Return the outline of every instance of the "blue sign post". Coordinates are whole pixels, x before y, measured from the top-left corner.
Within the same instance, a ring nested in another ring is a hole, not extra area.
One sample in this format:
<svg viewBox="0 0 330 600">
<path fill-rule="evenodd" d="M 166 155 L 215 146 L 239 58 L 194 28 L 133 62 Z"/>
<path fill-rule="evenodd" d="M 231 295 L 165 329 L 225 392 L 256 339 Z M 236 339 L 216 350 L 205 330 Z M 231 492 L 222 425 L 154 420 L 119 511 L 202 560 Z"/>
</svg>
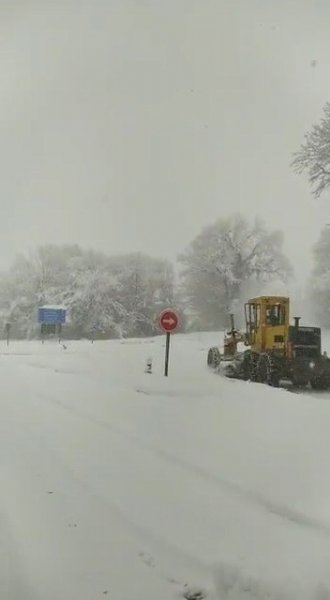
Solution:
<svg viewBox="0 0 330 600">
<path fill-rule="evenodd" d="M 39 307 L 38 312 L 38 322 L 41 326 L 41 334 L 43 344 L 44 342 L 44 336 L 47 334 L 56 333 L 57 329 L 59 337 L 59 343 L 61 340 L 62 325 L 66 323 L 66 309 L 61 306 L 50 306 L 48 305 L 46 306 Z"/>
</svg>

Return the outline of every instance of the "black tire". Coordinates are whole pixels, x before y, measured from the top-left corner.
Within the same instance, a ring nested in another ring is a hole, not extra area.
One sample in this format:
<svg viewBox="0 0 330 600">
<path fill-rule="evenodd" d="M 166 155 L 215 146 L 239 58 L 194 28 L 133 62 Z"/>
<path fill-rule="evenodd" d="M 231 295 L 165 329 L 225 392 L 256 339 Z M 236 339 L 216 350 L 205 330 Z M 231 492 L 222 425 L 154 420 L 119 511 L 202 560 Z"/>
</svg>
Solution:
<svg viewBox="0 0 330 600">
<path fill-rule="evenodd" d="M 257 376 L 258 382 L 263 383 L 268 383 L 268 361 L 266 356 L 262 354 L 259 359 L 257 367 Z"/>
<path fill-rule="evenodd" d="M 264 383 L 272 387 L 279 387 L 280 378 L 280 374 L 278 365 L 274 357 L 271 353 L 263 353 L 259 358 L 257 368 L 257 377 L 259 382 Z"/>
<path fill-rule="evenodd" d="M 325 390 L 327 387 L 326 383 L 322 377 L 313 377 L 310 382 L 312 389 L 317 390 Z"/>
<path fill-rule="evenodd" d="M 258 354 L 249 351 L 245 353 L 243 365 L 244 380 L 249 380 L 253 382 L 257 381 L 257 370 L 258 358 Z"/>
<path fill-rule="evenodd" d="M 299 380 L 299 378 L 293 377 L 292 382 L 293 386 L 297 389 L 302 389 L 306 388 L 309 382 L 304 380 Z"/>
<path fill-rule="evenodd" d="M 208 366 L 212 368 L 217 368 L 220 364 L 221 360 L 221 356 L 219 348 L 215 347 L 210 348 L 210 349 L 208 353 L 207 362 Z"/>
</svg>

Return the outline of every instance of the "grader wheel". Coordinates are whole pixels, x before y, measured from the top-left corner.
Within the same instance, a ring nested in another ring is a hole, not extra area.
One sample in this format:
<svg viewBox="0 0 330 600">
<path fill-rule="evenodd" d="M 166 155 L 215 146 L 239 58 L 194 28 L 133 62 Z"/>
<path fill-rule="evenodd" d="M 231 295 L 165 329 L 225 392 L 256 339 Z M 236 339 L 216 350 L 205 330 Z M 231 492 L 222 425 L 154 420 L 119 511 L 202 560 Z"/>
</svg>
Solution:
<svg viewBox="0 0 330 600">
<path fill-rule="evenodd" d="M 211 347 L 208 353 L 207 362 L 207 363 L 209 367 L 216 368 L 220 365 L 221 360 L 221 356 L 219 348 L 215 347 Z"/>
<path fill-rule="evenodd" d="M 257 381 L 257 370 L 258 358 L 258 354 L 249 351 L 245 353 L 244 358 L 243 367 L 242 365 L 244 376 L 244 380 L 249 380 L 254 382 Z"/>
<path fill-rule="evenodd" d="M 259 358 L 257 368 L 257 379 L 259 382 L 268 384 L 270 386 L 275 387 L 279 387 L 280 376 L 278 367 L 275 360 L 271 353 L 262 353 Z"/>
<path fill-rule="evenodd" d="M 315 377 L 311 379 L 310 383 L 313 390 L 323 390 L 327 389 L 327 384 L 324 378 L 320 377 Z"/>
<path fill-rule="evenodd" d="M 257 372 L 258 382 L 263 383 L 268 383 L 268 363 L 267 358 L 266 356 L 262 354 L 259 359 L 257 367 Z"/>
<path fill-rule="evenodd" d="M 309 379 L 306 379 L 300 372 L 299 375 L 295 374 L 293 375 L 292 380 L 293 387 L 297 389 L 301 389 L 301 390 L 307 387 L 309 383 Z"/>
</svg>

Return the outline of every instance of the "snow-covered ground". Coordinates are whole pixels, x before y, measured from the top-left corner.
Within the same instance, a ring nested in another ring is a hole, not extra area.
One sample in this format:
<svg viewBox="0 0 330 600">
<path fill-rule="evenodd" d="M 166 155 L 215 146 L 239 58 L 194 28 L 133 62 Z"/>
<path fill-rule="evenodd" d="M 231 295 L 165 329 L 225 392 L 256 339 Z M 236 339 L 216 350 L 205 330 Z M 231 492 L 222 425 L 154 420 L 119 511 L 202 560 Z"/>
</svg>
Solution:
<svg viewBox="0 0 330 600">
<path fill-rule="evenodd" d="M 329 599 L 330 579 L 330 393 L 297 395 L 255 384 L 223 379 L 205 368 L 207 348 L 218 341 L 217 333 L 173 337 L 169 379 L 163 377 L 164 339 L 68 343 L 67 350 L 55 343 L 12 343 L 9 349 L 2 347 L 0 358 L 1 406 L 0 435 L 1 533 L 0 598 L 11 600 L 92 600 L 105 597 L 115 600 L 176 600 L 200 591 L 210 600 Z M 143 373 L 148 356 L 153 357 L 153 374 Z"/>
</svg>

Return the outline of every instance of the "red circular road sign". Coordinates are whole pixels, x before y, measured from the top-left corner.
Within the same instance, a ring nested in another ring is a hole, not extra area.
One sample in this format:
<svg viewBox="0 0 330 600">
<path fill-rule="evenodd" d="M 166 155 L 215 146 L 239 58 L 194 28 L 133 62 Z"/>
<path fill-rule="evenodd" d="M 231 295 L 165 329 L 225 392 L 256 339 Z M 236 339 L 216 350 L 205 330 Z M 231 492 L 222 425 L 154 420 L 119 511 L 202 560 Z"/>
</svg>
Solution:
<svg viewBox="0 0 330 600">
<path fill-rule="evenodd" d="M 164 332 L 168 333 L 172 333 L 176 331 L 181 325 L 180 318 L 178 312 L 172 309 L 164 309 L 160 314 L 158 318 L 158 322 L 160 327 Z"/>
</svg>

